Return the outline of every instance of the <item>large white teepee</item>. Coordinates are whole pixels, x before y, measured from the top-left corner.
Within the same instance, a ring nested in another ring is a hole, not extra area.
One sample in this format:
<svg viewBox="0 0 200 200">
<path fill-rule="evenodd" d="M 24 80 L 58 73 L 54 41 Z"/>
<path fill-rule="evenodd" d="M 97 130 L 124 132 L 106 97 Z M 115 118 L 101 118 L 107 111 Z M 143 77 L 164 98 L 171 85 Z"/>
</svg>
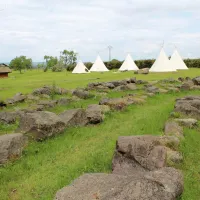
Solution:
<svg viewBox="0 0 200 200">
<path fill-rule="evenodd" d="M 73 73 L 88 73 L 89 71 L 82 61 L 79 61 L 76 66 L 72 72 Z"/>
<path fill-rule="evenodd" d="M 177 50 L 175 50 L 170 60 L 170 64 L 173 65 L 171 66 L 178 70 L 180 69 L 181 70 L 187 70 L 188 69 L 186 65 L 182 59 L 180 55 Z"/>
<path fill-rule="evenodd" d="M 125 60 L 122 65 L 119 69 L 119 71 L 126 71 L 135 70 L 139 70 L 132 58 L 130 54 L 128 54 Z"/>
<path fill-rule="evenodd" d="M 169 60 L 163 48 L 162 48 L 159 55 L 154 63 L 150 69 L 150 72 L 169 72 L 176 71 L 176 69 L 171 65 Z"/>
<path fill-rule="evenodd" d="M 109 71 L 101 59 L 99 55 L 98 55 L 96 60 L 94 64 L 92 66 L 90 70 L 92 72 L 104 72 Z"/>
</svg>

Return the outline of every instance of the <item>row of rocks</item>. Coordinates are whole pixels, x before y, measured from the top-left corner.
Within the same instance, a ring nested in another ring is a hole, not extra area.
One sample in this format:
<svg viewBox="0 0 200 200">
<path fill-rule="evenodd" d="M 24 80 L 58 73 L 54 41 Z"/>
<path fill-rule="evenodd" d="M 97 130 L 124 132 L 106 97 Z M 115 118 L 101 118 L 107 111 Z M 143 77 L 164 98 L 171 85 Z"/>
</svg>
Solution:
<svg viewBox="0 0 200 200">
<path fill-rule="evenodd" d="M 66 128 L 70 127 L 79 126 L 84 126 L 90 124 L 96 124 L 102 122 L 104 118 L 104 113 L 109 112 L 109 107 L 105 106 L 97 105 L 89 105 L 86 110 L 82 109 L 76 109 L 68 110 L 58 115 L 54 113 L 45 111 L 40 111 L 21 113 L 19 122 L 19 126 L 17 130 L 16 129 L 17 134 L 9 134 L 0 136 L 0 164 L 4 164 L 9 160 L 13 158 L 18 158 L 21 154 L 23 149 L 26 145 L 28 140 L 33 139 L 37 141 L 40 141 L 59 134 L 63 132 Z"/>
<path fill-rule="evenodd" d="M 55 200 L 67 200 L 69 199 L 73 200 L 104 199 L 114 200 L 118 199 L 131 200 L 135 199 L 146 200 L 174 200 L 180 197 L 183 192 L 184 185 L 182 172 L 169 166 L 182 162 L 183 158 L 181 154 L 177 151 L 180 143 L 180 139 L 183 138 L 183 126 L 193 128 L 197 126 L 197 120 L 189 118 L 190 119 L 178 119 L 167 121 L 165 125 L 164 132 L 165 136 L 157 137 L 159 136 L 137 136 L 119 137 L 119 138 L 116 144 L 116 149 L 113 157 L 112 166 L 112 174 L 86 174 L 77 179 L 70 185 L 58 191 L 55 197 Z M 191 97 L 191 96 L 176 100 L 175 110 L 187 115 L 196 117 L 200 116 L 198 112 L 200 109 L 200 105 L 199 103 L 200 97 Z M 182 110 L 185 104 L 187 104 L 187 108 Z"/>
<path fill-rule="evenodd" d="M 148 82 L 146 81 L 140 80 L 136 80 L 136 78 L 131 78 L 127 79 L 118 81 L 102 82 L 89 83 L 87 87 L 88 90 L 107 90 L 112 89 L 116 91 L 125 90 L 136 90 L 137 88 L 135 84 L 145 84 Z"/>
<path fill-rule="evenodd" d="M 127 96 L 119 98 L 111 99 L 102 99 L 98 106 L 97 104 L 89 105 L 86 110 L 81 108 L 75 109 L 67 110 L 57 116 L 55 113 L 45 111 L 41 111 L 27 110 L 15 112 L 0 112 L 0 122 L 7 123 L 14 123 L 18 117 L 19 121 L 19 126 L 16 132 L 23 133 L 23 137 L 25 136 L 29 138 L 29 140 L 32 139 L 39 141 L 46 139 L 50 137 L 55 136 L 63 132 L 67 127 L 85 126 L 89 124 L 97 124 L 102 122 L 104 118 L 104 114 L 112 109 L 121 110 L 127 106 L 133 104 L 141 104 L 145 102 L 144 98 L 140 98 L 131 95 L 127 95 Z M 12 139 L 14 142 L 15 135 L 14 133 L 13 138 L 9 135 L 8 140 Z M 9 161 L 9 156 L 7 158 Z"/>
</svg>

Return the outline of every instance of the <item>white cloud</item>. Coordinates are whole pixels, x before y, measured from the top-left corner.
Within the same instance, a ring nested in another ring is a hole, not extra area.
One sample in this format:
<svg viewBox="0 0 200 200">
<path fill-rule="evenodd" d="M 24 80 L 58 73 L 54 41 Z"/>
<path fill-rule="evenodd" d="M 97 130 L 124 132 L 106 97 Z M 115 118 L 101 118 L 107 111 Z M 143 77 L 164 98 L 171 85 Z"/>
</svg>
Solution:
<svg viewBox="0 0 200 200">
<path fill-rule="evenodd" d="M 78 0 L 74 1 L 58 0 L 42 0 L 9 0 L 0 2 L 0 9 L 5 9 L 0 12 L 0 61 L 8 61 L 14 57 L 23 54 L 31 57 L 37 61 L 42 60 L 45 54 L 58 56 L 60 51 L 64 49 L 75 49 L 79 52 L 80 56 L 83 61 L 93 61 L 99 51 L 104 59 L 108 59 L 108 50 L 105 48 L 109 45 L 113 45 L 113 57 L 122 60 L 127 52 L 132 52 L 134 58 L 151 58 L 157 56 L 160 47 L 163 40 L 165 41 L 165 48 L 169 55 L 173 49 L 173 43 L 177 45 L 183 56 L 192 55 L 194 58 L 199 56 L 198 52 L 200 35 L 200 28 L 198 28 L 199 18 L 200 1 L 194 0 L 193 1 L 185 0 L 178 1 L 166 0 L 161 1 L 155 0 L 109 0 Z"/>
</svg>

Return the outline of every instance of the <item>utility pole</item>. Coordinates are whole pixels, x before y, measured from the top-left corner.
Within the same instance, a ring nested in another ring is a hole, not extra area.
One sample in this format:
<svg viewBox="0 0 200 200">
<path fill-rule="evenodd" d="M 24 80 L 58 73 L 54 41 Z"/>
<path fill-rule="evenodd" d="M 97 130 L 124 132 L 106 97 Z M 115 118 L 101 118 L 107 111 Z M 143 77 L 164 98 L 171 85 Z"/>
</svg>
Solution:
<svg viewBox="0 0 200 200">
<path fill-rule="evenodd" d="M 109 61 L 111 61 L 111 50 L 114 48 L 110 45 L 108 46 L 109 54 Z"/>
</svg>

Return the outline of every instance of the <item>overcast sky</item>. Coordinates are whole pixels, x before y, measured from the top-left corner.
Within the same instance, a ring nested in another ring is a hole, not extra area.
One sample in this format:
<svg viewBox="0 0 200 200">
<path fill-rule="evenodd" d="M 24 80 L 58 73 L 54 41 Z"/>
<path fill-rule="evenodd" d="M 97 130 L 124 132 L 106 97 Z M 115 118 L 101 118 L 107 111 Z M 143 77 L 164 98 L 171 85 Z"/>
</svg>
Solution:
<svg viewBox="0 0 200 200">
<path fill-rule="evenodd" d="M 94 61 L 98 53 L 104 60 L 108 60 L 108 49 L 105 48 L 109 45 L 113 45 L 112 58 L 123 60 L 129 51 L 134 59 L 155 58 L 158 54 L 164 39 L 165 43 L 166 54 L 171 55 L 175 44 L 183 57 L 200 57 L 200 0 L 128 0 L 31 0 L 0 0 L 0 62 L 9 61 L 16 56 L 25 55 L 32 58 L 35 61 L 43 61 L 43 56 L 46 55 L 58 56 L 60 51 L 64 49 L 74 50 L 79 53 L 79 58 L 84 61 Z"/>
</svg>

